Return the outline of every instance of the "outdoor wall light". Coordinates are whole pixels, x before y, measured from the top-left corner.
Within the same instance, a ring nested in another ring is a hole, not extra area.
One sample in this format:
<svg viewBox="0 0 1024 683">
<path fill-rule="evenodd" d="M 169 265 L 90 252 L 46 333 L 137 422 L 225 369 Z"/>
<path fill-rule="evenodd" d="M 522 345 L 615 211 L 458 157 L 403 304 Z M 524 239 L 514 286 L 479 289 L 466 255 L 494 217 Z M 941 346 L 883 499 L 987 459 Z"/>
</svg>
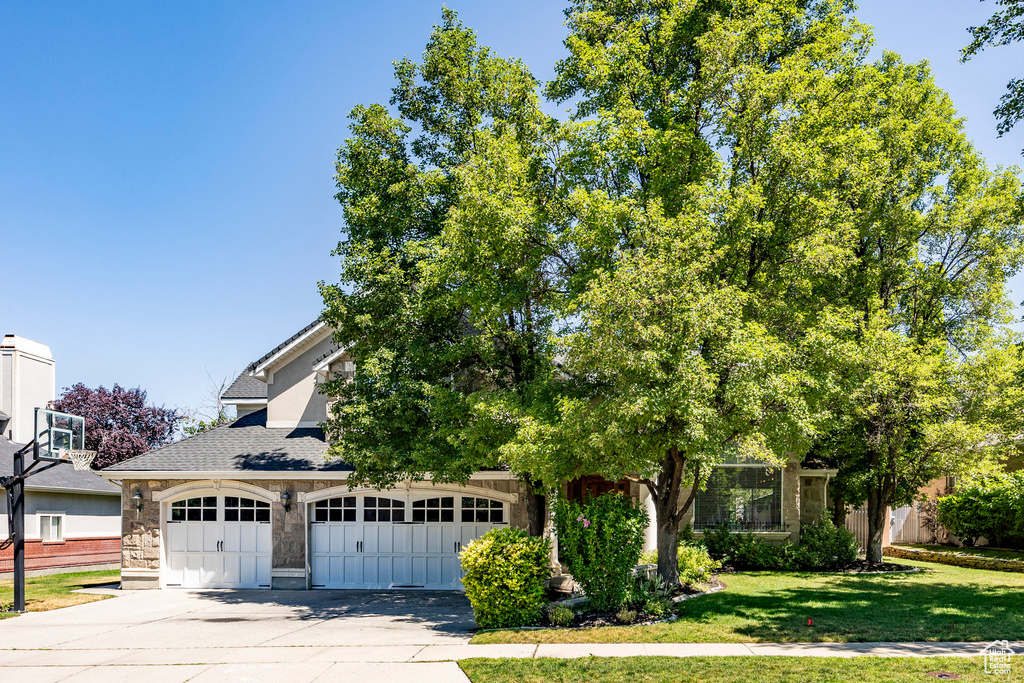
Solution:
<svg viewBox="0 0 1024 683">
<path fill-rule="evenodd" d="M 280 498 L 284 508 L 286 512 L 290 511 L 290 507 L 291 495 L 288 491 L 285 491 L 280 494 Z"/>
<path fill-rule="evenodd" d="M 135 505 L 136 511 L 140 513 L 143 508 L 143 496 L 140 491 L 141 490 L 136 489 L 135 493 L 133 494 L 132 499 Z"/>
</svg>

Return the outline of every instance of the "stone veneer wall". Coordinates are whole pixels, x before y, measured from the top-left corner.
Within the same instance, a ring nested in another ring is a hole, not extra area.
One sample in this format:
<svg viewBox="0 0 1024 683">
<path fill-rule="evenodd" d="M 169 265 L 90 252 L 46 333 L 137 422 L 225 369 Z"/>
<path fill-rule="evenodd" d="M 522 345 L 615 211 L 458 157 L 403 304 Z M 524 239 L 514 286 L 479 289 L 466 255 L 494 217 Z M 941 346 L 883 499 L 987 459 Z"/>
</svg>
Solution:
<svg viewBox="0 0 1024 683">
<path fill-rule="evenodd" d="M 122 488 L 122 569 L 154 572 L 160 568 L 160 502 L 153 499 L 153 494 L 190 481 L 174 478 L 173 480 L 124 480 Z M 306 505 L 298 501 L 298 494 L 345 486 L 344 480 L 255 480 L 240 479 L 233 480 L 264 489 L 276 496 L 287 489 L 292 495 L 290 510 L 286 513 L 281 503 L 272 504 L 272 569 L 305 569 L 306 557 Z M 522 485 L 517 480 L 474 480 L 469 485 L 474 488 L 519 494 L 520 501 L 510 504 L 509 525 L 524 528 L 528 527 L 527 510 L 522 498 L 524 493 Z M 157 574 L 146 580 L 134 580 L 132 587 L 157 587 Z M 137 489 L 142 495 L 142 511 L 137 511 L 132 497 Z"/>
<path fill-rule="evenodd" d="M 1024 561 L 1011 560 L 961 554 L 952 552 L 943 552 L 923 550 L 894 546 L 884 546 L 883 555 L 892 557 L 938 563 L 969 568 L 1011 572 L 1024 572 Z"/>
<path fill-rule="evenodd" d="M 816 523 L 824 517 L 826 510 L 826 481 L 824 477 L 816 476 L 800 476 L 800 521 L 801 525 Z"/>
</svg>

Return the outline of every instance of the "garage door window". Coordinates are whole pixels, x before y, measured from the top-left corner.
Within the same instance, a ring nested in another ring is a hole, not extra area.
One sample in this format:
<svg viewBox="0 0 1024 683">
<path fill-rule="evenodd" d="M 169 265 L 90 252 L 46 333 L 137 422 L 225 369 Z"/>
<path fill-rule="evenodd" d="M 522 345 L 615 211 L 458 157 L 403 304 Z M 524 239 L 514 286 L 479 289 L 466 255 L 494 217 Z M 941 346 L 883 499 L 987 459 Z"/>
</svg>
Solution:
<svg viewBox="0 0 1024 683">
<path fill-rule="evenodd" d="M 270 522 L 270 503 L 255 500 L 250 498 L 226 496 L 224 500 L 224 521 L 229 522 Z"/>
<path fill-rule="evenodd" d="M 461 522 L 489 523 L 503 523 L 503 504 L 499 501 L 491 500 L 483 498 L 462 497 L 462 507 Z"/>
<path fill-rule="evenodd" d="M 171 507 L 171 521 L 217 521 L 217 497 L 213 496 L 184 499 L 173 503 Z"/>
<path fill-rule="evenodd" d="M 412 504 L 412 522 L 454 522 L 454 497 L 441 497 L 415 501 Z"/>
<path fill-rule="evenodd" d="M 363 517 L 365 522 L 405 522 L 405 502 L 387 498 L 366 496 L 363 500 Z"/>
<path fill-rule="evenodd" d="M 318 501 L 315 503 L 314 514 L 314 521 L 319 522 L 356 522 L 356 496 L 347 496 Z"/>
</svg>

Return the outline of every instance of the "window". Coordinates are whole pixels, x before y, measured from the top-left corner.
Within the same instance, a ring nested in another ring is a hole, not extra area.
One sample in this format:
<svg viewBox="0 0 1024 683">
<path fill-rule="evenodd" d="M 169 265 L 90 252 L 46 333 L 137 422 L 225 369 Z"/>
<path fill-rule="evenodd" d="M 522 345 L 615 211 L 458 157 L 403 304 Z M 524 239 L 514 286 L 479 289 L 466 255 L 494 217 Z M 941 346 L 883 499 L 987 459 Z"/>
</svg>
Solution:
<svg viewBox="0 0 1024 683">
<path fill-rule="evenodd" d="M 224 522 L 270 522 L 270 503 L 242 497 L 225 496 L 224 501 Z"/>
<path fill-rule="evenodd" d="M 43 542 L 60 542 L 64 540 L 63 535 L 63 514 L 43 514 L 39 516 L 40 522 L 40 536 Z"/>
<path fill-rule="evenodd" d="M 724 465 L 717 468 L 712 474 L 704 491 L 698 491 L 695 499 L 693 529 L 698 530 L 710 529 L 726 523 L 734 530 L 757 531 L 782 530 L 782 472 L 778 469 L 769 468 L 762 464 Z"/>
<path fill-rule="evenodd" d="M 499 501 L 482 498 L 462 497 L 462 504 L 461 521 L 466 522 L 489 523 L 503 523 L 503 504 Z"/>
<path fill-rule="evenodd" d="M 405 502 L 381 497 L 367 496 L 363 498 L 363 512 L 364 522 L 405 522 Z"/>
<path fill-rule="evenodd" d="M 440 497 L 414 501 L 412 507 L 413 522 L 454 522 L 454 497 Z"/>
<path fill-rule="evenodd" d="M 315 502 L 314 513 L 314 522 L 356 522 L 356 496 L 344 496 Z"/>
<path fill-rule="evenodd" d="M 174 502 L 171 507 L 171 521 L 217 521 L 217 496 L 207 496 L 186 499 Z"/>
</svg>

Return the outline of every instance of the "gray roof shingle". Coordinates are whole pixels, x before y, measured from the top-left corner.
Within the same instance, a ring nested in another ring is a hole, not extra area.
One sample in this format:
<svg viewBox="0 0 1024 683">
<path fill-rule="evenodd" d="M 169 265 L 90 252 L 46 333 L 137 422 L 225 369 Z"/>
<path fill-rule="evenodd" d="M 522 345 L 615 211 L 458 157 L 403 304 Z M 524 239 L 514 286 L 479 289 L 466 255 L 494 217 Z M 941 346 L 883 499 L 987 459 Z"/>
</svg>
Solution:
<svg viewBox="0 0 1024 683">
<path fill-rule="evenodd" d="M 227 425 L 212 429 L 106 468 L 104 472 L 133 471 L 233 472 L 249 472 L 352 471 L 352 466 L 339 460 L 326 460 L 327 443 L 323 430 L 318 428 L 270 429 L 266 427 L 266 408 L 242 417 Z"/>
<path fill-rule="evenodd" d="M 222 395 L 222 399 L 267 399 L 267 387 L 266 383 L 251 376 L 249 367 L 241 373 L 225 391 Z"/>
<path fill-rule="evenodd" d="M 297 339 L 311 330 L 316 326 L 322 322 L 321 318 L 318 318 L 284 341 L 263 356 L 252 363 L 246 370 L 250 372 Z"/>
<path fill-rule="evenodd" d="M 30 476 L 25 481 L 26 490 L 30 490 L 43 488 L 64 489 L 93 493 L 120 493 L 120 488 L 107 481 L 93 471 L 78 471 L 68 464 L 62 464 Z M 0 476 L 10 475 L 13 471 L 13 454 L 23 446 L 0 436 Z M 27 455 L 25 463 L 27 467 L 32 461 L 31 455 Z M 37 467 L 43 467 L 47 463 L 42 463 Z"/>
</svg>

